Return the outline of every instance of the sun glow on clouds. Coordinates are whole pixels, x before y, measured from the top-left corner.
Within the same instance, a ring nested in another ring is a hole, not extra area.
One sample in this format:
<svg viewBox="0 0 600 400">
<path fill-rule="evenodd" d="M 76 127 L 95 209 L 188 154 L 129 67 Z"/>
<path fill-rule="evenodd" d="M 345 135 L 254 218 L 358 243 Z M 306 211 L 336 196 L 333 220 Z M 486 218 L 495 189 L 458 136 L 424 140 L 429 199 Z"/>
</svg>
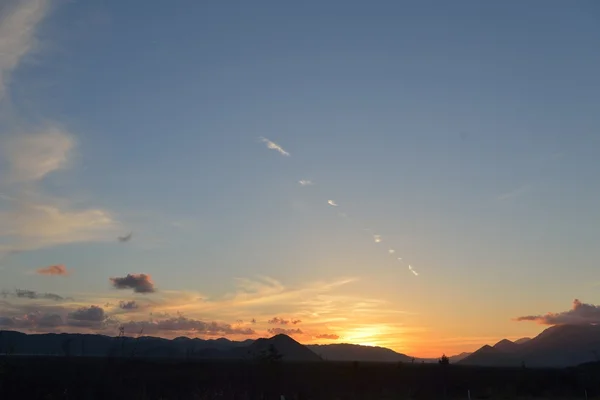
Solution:
<svg viewBox="0 0 600 400">
<path fill-rule="evenodd" d="M 171 291 L 167 289 L 158 291 L 151 296 L 142 296 L 127 292 L 113 291 L 100 295 L 77 293 L 71 294 L 77 301 L 53 302 L 50 308 L 44 303 L 21 300 L 8 317 L 17 317 L 37 310 L 65 315 L 80 308 L 99 304 L 104 310 L 107 320 L 116 323 L 127 323 L 131 326 L 152 326 L 155 330 L 154 335 L 170 338 L 183 334 L 179 330 L 161 329 L 169 321 L 191 321 L 198 325 L 215 323 L 222 328 L 219 332 L 226 332 L 226 336 L 236 340 L 271 336 L 268 329 L 273 329 L 275 321 L 280 322 L 281 327 L 294 330 L 294 338 L 303 343 L 332 343 L 341 342 L 361 344 L 385 344 L 393 346 L 400 343 L 385 336 L 392 332 L 401 333 L 405 329 L 401 323 L 409 313 L 395 309 L 385 301 L 357 295 L 348 286 L 356 279 L 342 279 L 326 282 L 316 282 L 301 286 L 288 286 L 272 278 L 264 277 L 257 279 L 239 279 L 233 292 L 222 297 L 212 298 L 196 292 Z M 210 331 L 195 330 L 188 333 L 197 337 L 215 337 Z M 135 300 L 136 306 L 124 311 L 120 305 Z M 113 329 L 114 325 L 106 325 L 103 329 Z"/>
</svg>

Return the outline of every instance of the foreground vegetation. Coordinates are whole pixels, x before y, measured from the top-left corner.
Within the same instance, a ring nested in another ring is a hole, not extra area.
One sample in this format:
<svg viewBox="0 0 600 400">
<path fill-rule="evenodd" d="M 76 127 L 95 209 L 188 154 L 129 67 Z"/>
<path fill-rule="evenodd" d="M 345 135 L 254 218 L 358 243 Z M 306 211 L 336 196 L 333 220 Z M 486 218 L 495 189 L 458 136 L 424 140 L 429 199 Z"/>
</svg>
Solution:
<svg viewBox="0 0 600 400">
<path fill-rule="evenodd" d="M 600 365 L 592 364 L 563 370 L 514 368 L 510 369 L 466 367 L 437 364 L 411 365 L 407 364 L 355 363 L 283 363 L 271 360 L 267 362 L 189 362 L 162 360 L 113 359 L 74 357 L 0 357 L 0 399 L 248 399 L 280 399 L 282 394 L 287 399 L 466 399 L 470 390 L 471 399 L 513 399 L 536 398 L 559 399 L 584 399 L 586 390 L 589 399 L 600 398 Z"/>
</svg>

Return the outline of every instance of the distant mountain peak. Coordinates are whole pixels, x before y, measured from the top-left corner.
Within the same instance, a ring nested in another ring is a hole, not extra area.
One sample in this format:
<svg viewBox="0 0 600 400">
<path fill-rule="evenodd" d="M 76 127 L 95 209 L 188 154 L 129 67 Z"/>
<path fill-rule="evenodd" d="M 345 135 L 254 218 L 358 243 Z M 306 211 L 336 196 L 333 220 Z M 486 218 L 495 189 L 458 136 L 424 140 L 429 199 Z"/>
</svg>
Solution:
<svg viewBox="0 0 600 400">
<path fill-rule="evenodd" d="M 527 342 L 531 340 L 532 339 L 528 337 L 524 337 L 514 341 L 514 343 L 519 345 Z"/>
<path fill-rule="evenodd" d="M 502 340 L 495 344 L 493 347 L 498 350 L 503 351 L 513 351 L 518 345 L 515 343 L 507 339 L 502 339 Z"/>
</svg>

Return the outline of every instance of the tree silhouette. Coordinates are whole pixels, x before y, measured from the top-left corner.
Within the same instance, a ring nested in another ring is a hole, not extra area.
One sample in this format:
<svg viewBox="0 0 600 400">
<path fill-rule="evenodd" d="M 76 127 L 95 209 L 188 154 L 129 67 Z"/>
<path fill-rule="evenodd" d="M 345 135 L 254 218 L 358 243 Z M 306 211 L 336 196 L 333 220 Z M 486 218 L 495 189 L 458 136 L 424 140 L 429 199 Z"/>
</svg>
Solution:
<svg viewBox="0 0 600 400">
<path fill-rule="evenodd" d="M 450 363 L 450 361 L 448 357 L 444 354 L 443 354 L 441 358 L 438 361 L 439 364 L 442 365 L 449 365 Z"/>
</svg>

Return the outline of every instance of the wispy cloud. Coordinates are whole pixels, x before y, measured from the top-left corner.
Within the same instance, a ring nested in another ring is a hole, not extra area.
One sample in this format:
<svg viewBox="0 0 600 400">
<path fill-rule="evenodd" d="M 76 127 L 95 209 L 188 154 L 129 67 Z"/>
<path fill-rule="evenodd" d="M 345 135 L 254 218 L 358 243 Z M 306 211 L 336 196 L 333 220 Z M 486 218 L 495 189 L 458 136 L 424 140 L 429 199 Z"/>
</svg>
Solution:
<svg viewBox="0 0 600 400">
<path fill-rule="evenodd" d="M 596 305 L 583 303 L 576 298 L 573 302 L 571 310 L 555 313 L 551 312 L 541 315 L 532 315 L 517 317 L 515 321 L 533 321 L 543 325 L 579 324 L 600 324 L 600 305 Z"/>
<path fill-rule="evenodd" d="M 379 235 L 375 234 L 374 236 L 373 234 L 373 239 L 375 243 L 381 243 L 383 239 L 382 239 L 381 235 Z"/>
<path fill-rule="evenodd" d="M 9 166 L 9 182 L 29 182 L 41 180 L 49 174 L 55 171 L 65 168 L 68 164 L 68 157 L 75 145 L 74 139 L 68 133 L 61 129 L 54 127 L 49 128 L 33 133 L 21 133 L 4 140 L 1 147 L 2 156 L 7 162 Z"/>
<path fill-rule="evenodd" d="M 339 205 L 333 200 L 328 200 L 327 203 L 332 206 L 336 207 Z"/>
<path fill-rule="evenodd" d="M 281 146 L 274 142 L 264 137 L 260 137 L 259 140 L 264 143 L 265 143 L 268 149 L 276 150 L 277 151 L 281 154 L 285 156 L 291 156 L 289 155 L 291 154 L 284 150 Z"/>
<path fill-rule="evenodd" d="M 9 252 L 30 250 L 64 244 L 108 240 L 114 235 L 119 226 L 118 222 L 107 211 L 100 209 L 71 210 L 54 204 L 39 204 L 22 201 L 16 207 L 0 213 L 0 238 L 5 237 L 8 244 L 0 247 L 0 251 Z"/>
<path fill-rule="evenodd" d="M 299 180 L 299 184 L 302 186 L 306 186 L 313 185 L 313 182 L 311 180 L 305 179 L 301 179 L 303 180 Z"/>
<path fill-rule="evenodd" d="M 276 328 L 272 328 L 268 329 L 268 331 L 271 335 L 284 334 L 290 336 L 295 335 L 299 335 L 305 333 L 300 329 L 296 329 Z"/>
<path fill-rule="evenodd" d="M 314 336 L 317 339 L 322 339 L 335 340 L 339 339 L 339 335 L 335 334 L 318 334 Z"/>
<path fill-rule="evenodd" d="M 46 15 L 48 11 L 49 2 L 45 0 L 12 1 L 8 0 L 0 7 L 0 101 L 6 96 L 11 75 L 20 63 L 25 55 L 33 50 L 36 46 L 37 41 L 35 36 L 36 28 Z"/>
<path fill-rule="evenodd" d="M 10 204 L 0 210 L 0 258 L 19 252 L 70 243 L 104 240 L 114 236 L 117 223 L 110 213 L 99 208 L 84 208 L 72 209 L 65 200 L 51 199 L 44 195 L 40 183 L 51 174 L 68 167 L 76 144 L 74 136 L 58 123 L 49 122 L 45 125 L 31 128 L 20 123 L 13 126 L 10 121 L 5 124 L 0 144 L 0 158 L 2 162 L 0 174 L 0 187 L 3 199 Z M 2 2 L 0 9 L 0 108 L 10 103 L 9 89 L 11 77 L 27 55 L 37 48 L 36 30 L 51 9 L 49 0 L 9 0 Z M 16 120 L 27 120 L 19 116 Z"/>
<path fill-rule="evenodd" d="M 267 321 L 268 324 L 285 325 L 291 324 L 295 325 L 300 323 L 303 321 L 296 319 L 287 319 L 276 317 L 273 318 Z"/>
<path fill-rule="evenodd" d="M 61 276 L 67 276 L 69 273 L 64 265 L 60 264 L 58 265 L 53 265 L 46 267 L 40 268 L 36 270 L 36 273 L 40 275 Z"/>
<path fill-rule="evenodd" d="M 408 267 L 411 272 L 416 276 L 418 276 L 419 275 L 417 271 L 410 265 Z"/>
</svg>

